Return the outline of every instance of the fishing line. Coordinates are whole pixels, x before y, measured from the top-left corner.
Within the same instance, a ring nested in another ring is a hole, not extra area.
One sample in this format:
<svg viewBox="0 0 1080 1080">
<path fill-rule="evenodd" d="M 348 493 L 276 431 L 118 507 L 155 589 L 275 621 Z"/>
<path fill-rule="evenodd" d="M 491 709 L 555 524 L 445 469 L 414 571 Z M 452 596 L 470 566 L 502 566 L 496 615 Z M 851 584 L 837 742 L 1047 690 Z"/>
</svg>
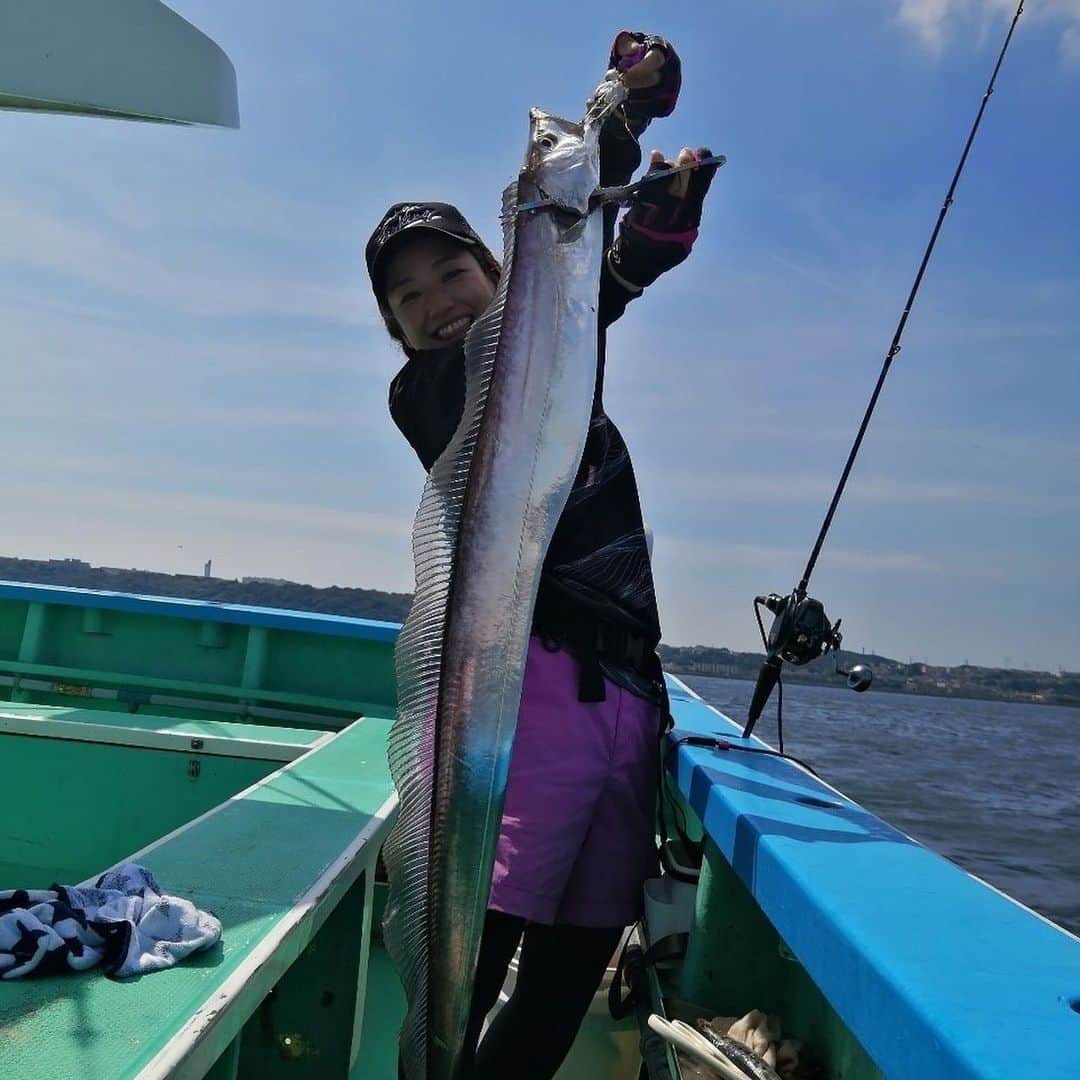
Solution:
<svg viewBox="0 0 1080 1080">
<path fill-rule="evenodd" d="M 694 861 L 694 855 L 700 856 L 703 842 L 691 841 L 685 813 L 669 787 L 668 779 L 672 774 L 672 760 L 681 746 L 686 746 L 711 749 L 715 752 L 741 752 L 779 758 L 794 763 L 818 779 L 822 779 L 815 769 L 804 760 L 784 752 L 781 746 L 777 751 L 767 747 L 753 747 L 734 743 L 720 735 L 683 735 L 668 739 L 666 750 L 662 748 L 659 757 L 659 801 L 657 819 L 660 842 L 661 859 L 665 872 L 679 880 L 698 880 L 686 877 L 669 859 L 668 846 L 669 838 L 663 804 L 667 805 L 677 836 L 682 846 L 684 855 Z"/>
<path fill-rule="evenodd" d="M 805 761 L 793 755 L 766 747 L 752 747 L 732 742 L 723 736 L 689 735 L 669 740 L 668 760 L 680 746 L 686 746 L 712 749 L 718 752 L 731 752 L 755 754 L 779 758 L 796 764 L 817 778 L 821 779 L 816 770 Z"/>
<path fill-rule="evenodd" d="M 1024 9 L 1024 0 L 1020 1 L 1013 18 L 959 161 L 894 334 L 880 374 L 819 534 L 796 592 L 800 597 L 805 596 L 809 581 L 867 428 L 892 362 L 901 349 L 900 341 L 946 215 L 953 201 L 953 197 L 974 139 L 1019 18 Z"/>
</svg>

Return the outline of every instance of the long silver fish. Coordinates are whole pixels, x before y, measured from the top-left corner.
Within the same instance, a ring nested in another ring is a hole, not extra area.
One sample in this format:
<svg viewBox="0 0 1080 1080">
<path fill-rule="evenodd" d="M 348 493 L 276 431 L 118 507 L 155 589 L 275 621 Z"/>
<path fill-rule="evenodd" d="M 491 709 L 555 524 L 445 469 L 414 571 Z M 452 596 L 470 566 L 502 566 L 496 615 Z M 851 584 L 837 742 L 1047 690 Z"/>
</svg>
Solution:
<svg viewBox="0 0 1080 1080">
<path fill-rule="evenodd" d="M 598 295 L 603 243 L 601 214 L 590 210 L 598 182 L 600 125 L 627 93 L 621 82 L 602 83 L 580 125 L 533 109 L 525 165 L 503 196 L 504 264 L 494 302 L 469 332 L 465 345 L 466 389 L 463 418 L 452 440 L 429 474 L 412 534 L 417 588 L 396 648 L 399 706 L 389 739 L 390 767 L 400 796 L 399 815 L 385 850 L 390 886 L 384 923 L 385 941 L 407 991 L 408 1011 L 400 1038 L 400 1061 L 408 1080 L 454 1080 L 459 1064 L 488 897 L 535 600 L 546 550 L 570 491 L 585 444 L 597 371 Z"/>
</svg>

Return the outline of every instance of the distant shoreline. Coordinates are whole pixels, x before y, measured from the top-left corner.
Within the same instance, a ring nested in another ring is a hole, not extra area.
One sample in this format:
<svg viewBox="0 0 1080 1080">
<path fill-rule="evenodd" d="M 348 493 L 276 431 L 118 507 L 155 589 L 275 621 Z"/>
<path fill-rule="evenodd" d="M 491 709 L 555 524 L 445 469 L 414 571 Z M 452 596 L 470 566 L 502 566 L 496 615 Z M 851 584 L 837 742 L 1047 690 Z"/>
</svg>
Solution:
<svg viewBox="0 0 1080 1080">
<path fill-rule="evenodd" d="M 958 693 L 945 693 L 938 691 L 897 689 L 877 686 L 875 681 L 869 692 L 889 694 L 894 696 L 925 697 L 974 703 L 985 702 L 996 702 L 1037 706 L 1053 706 L 1065 708 L 1080 708 L 1080 700 L 1063 702 L 1059 701 L 1035 700 L 1029 697 L 975 696 L 968 696 Z M 733 681 L 739 681 L 752 684 L 756 678 L 740 675 L 714 675 L 673 669 L 665 665 L 665 672 L 679 677 L 688 676 L 701 679 Z M 789 686 L 793 681 L 802 686 L 809 686 L 827 689 L 844 689 L 843 679 L 834 675 L 832 679 L 825 678 L 810 680 L 789 680 L 785 674 L 785 680 Z"/>
<path fill-rule="evenodd" d="M 839 664 L 845 671 L 857 664 L 865 664 L 873 670 L 873 690 L 916 696 L 1080 707 L 1080 672 L 1038 672 L 964 665 L 948 667 L 917 663 L 905 663 L 883 656 L 840 651 Z M 761 653 L 744 653 L 704 646 L 674 647 L 661 644 L 658 651 L 666 670 L 673 674 L 755 681 L 763 658 Z M 788 685 L 812 685 L 842 687 L 845 683 L 835 672 L 837 658 L 834 654 L 803 667 L 785 666 L 784 679 Z"/>
<path fill-rule="evenodd" d="M 152 595 L 402 622 L 411 602 L 410 594 L 349 587 L 317 587 L 283 580 L 258 577 L 231 579 L 109 567 L 97 567 L 78 559 L 35 560 L 0 556 L 0 578 L 12 581 Z M 868 664 L 874 672 L 874 689 L 911 695 L 1080 706 L 1080 672 L 1039 672 L 962 665 L 954 668 L 924 664 L 906 664 L 888 657 L 840 651 L 839 659 L 845 670 L 858 663 Z M 657 651 L 670 673 L 755 680 L 763 655 L 711 646 L 672 646 L 662 643 Z M 785 682 L 832 686 L 843 685 L 834 673 L 834 657 L 827 657 L 803 668 L 786 667 Z"/>
</svg>

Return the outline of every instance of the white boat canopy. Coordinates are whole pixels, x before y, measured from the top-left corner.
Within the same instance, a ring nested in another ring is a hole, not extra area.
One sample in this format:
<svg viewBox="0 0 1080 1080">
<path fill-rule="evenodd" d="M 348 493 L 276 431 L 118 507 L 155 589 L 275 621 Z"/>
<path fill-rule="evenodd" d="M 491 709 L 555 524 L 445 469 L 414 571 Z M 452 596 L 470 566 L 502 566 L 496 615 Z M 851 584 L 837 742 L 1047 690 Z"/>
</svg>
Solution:
<svg viewBox="0 0 1080 1080">
<path fill-rule="evenodd" d="M 0 4 L 0 108 L 228 127 L 239 127 L 236 76 L 232 63 L 217 44 L 158 0 L 6 0 Z"/>
</svg>

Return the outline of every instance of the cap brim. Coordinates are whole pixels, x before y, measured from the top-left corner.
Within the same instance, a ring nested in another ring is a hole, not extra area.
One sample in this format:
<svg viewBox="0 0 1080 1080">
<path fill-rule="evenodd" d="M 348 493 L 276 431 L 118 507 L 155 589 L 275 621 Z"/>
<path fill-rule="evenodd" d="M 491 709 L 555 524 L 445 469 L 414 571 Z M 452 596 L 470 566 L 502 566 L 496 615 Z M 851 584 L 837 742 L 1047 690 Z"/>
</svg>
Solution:
<svg viewBox="0 0 1080 1080">
<path fill-rule="evenodd" d="M 377 297 L 381 301 L 384 284 L 383 279 L 389 260 L 400 246 L 401 239 L 411 233 L 422 230 L 428 232 L 442 235 L 464 246 L 475 247 L 479 241 L 473 237 L 463 236 L 428 222 L 416 222 L 403 227 L 385 242 L 373 261 L 370 273 L 372 284 Z"/>
</svg>

